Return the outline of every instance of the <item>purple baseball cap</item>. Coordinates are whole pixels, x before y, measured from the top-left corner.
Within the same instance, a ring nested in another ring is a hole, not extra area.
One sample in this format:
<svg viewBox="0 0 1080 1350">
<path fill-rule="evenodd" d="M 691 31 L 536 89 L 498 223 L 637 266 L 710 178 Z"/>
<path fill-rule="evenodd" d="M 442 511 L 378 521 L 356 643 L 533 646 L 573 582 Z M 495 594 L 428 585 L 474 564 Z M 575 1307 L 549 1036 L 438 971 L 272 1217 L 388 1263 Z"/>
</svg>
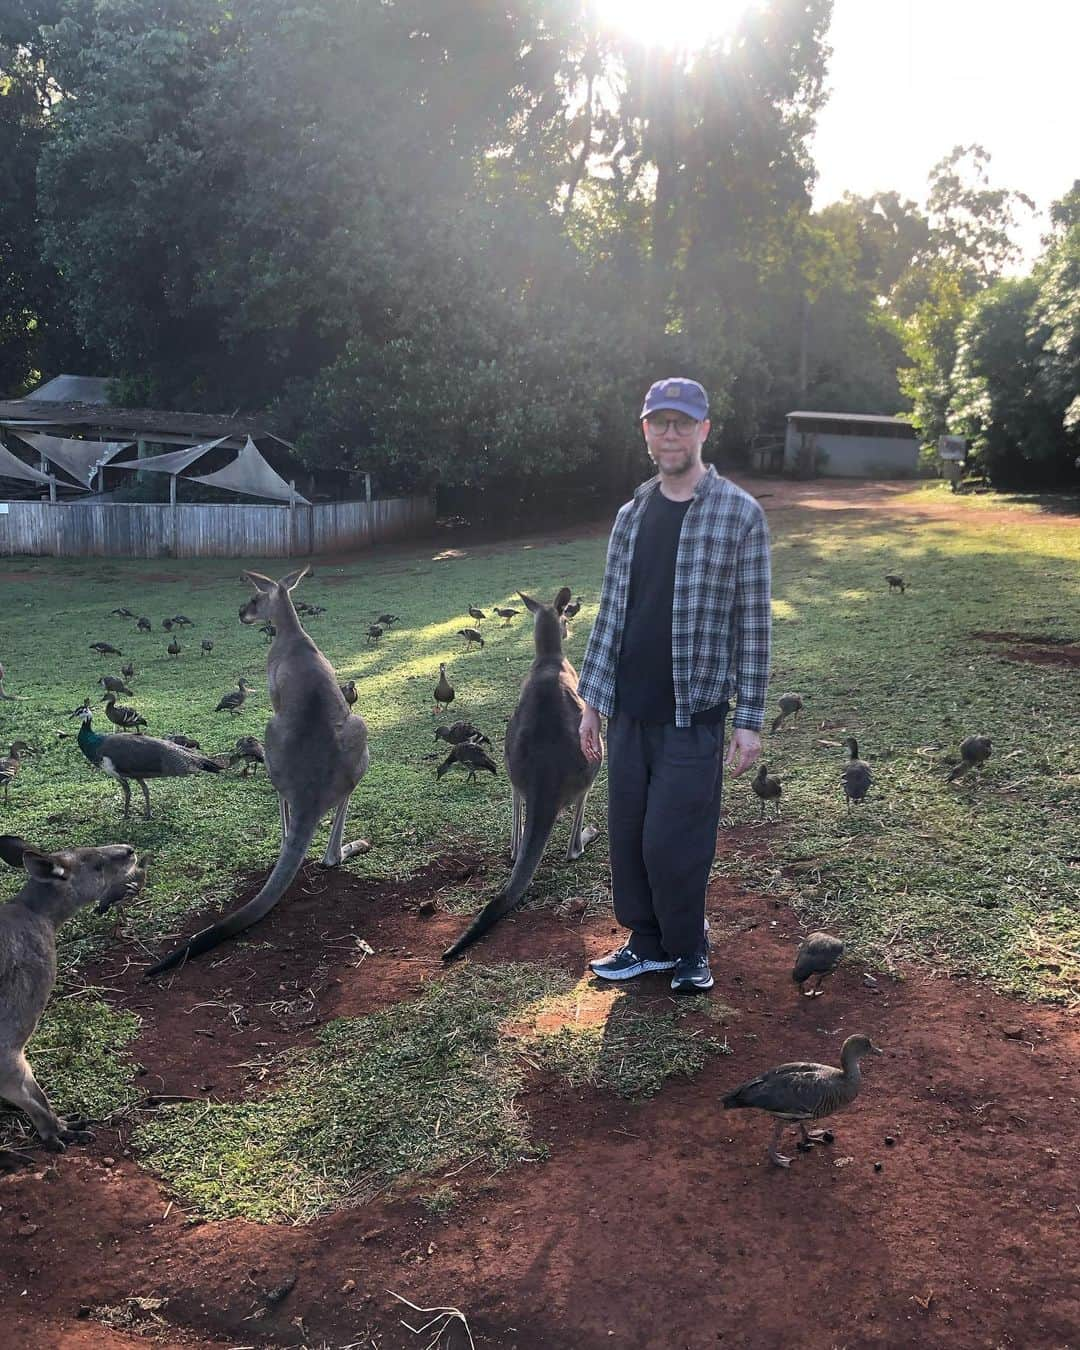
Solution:
<svg viewBox="0 0 1080 1350">
<path fill-rule="evenodd" d="M 662 410 L 671 410 L 681 412 L 701 422 L 708 418 L 708 397 L 702 385 L 694 380 L 679 377 L 660 380 L 651 386 L 645 398 L 640 417 L 644 418 L 654 412 Z"/>
</svg>

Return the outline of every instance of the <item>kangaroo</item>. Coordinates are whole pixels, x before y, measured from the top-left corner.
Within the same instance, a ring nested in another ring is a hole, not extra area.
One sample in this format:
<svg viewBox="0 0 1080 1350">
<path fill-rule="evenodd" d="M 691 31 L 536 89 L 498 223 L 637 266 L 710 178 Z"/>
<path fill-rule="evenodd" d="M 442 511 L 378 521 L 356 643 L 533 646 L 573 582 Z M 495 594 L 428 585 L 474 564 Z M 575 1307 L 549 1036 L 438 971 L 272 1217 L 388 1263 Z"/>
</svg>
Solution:
<svg viewBox="0 0 1080 1350">
<path fill-rule="evenodd" d="M 505 736 L 505 762 L 512 789 L 513 817 L 510 851 L 513 868 L 506 883 L 442 957 L 446 961 L 454 958 L 521 902 L 536 870 L 561 809 L 574 806 L 566 860 L 576 860 L 597 834 L 595 827 L 582 828 L 587 796 L 601 765 L 587 760 L 580 749 L 579 726 L 584 704 L 578 694 L 578 673 L 563 655 L 560 622 L 572 591 L 564 586 L 549 607 L 521 593 L 521 599 L 533 616 L 536 657 L 524 682 Z"/>
<path fill-rule="evenodd" d="M 153 977 L 247 929 L 271 911 L 287 890 L 304 860 L 321 819 L 331 809 L 335 812 L 322 865 L 336 866 L 371 847 L 365 839 L 342 845 L 342 837 L 352 794 L 369 765 L 367 729 L 362 717 L 352 714 L 330 664 L 301 625 L 289 595 L 309 569 L 303 568 L 277 581 L 253 572 L 242 573 L 255 592 L 238 612 L 242 624 L 271 624 L 276 631 L 267 655 L 268 686 L 273 713 L 263 736 L 266 770 L 279 799 L 283 844 L 277 861 L 262 889 L 237 911 L 195 935 L 147 971 L 146 978 Z"/>
<path fill-rule="evenodd" d="M 17 840 L 28 879 L 20 891 L 0 909 L 0 1096 L 26 1112 L 46 1147 L 60 1153 L 68 1143 L 92 1141 L 93 1134 L 59 1118 L 36 1080 L 24 1050 L 50 997 L 56 979 L 56 934 L 60 926 L 79 909 L 94 903 L 98 914 L 139 889 L 144 878 L 135 849 L 126 844 L 67 849 L 48 854 Z"/>
</svg>

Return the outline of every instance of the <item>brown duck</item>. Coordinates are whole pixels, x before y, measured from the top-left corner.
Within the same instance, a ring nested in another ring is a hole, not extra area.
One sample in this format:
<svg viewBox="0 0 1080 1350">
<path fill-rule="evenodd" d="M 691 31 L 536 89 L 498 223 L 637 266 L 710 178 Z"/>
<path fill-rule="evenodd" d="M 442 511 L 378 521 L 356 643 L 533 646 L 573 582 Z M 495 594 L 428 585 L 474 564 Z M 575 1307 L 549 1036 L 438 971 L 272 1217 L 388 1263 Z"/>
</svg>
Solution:
<svg viewBox="0 0 1080 1350">
<path fill-rule="evenodd" d="M 858 1094 L 861 1085 L 860 1062 L 865 1055 L 883 1053 L 866 1035 L 853 1035 L 846 1038 L 841 1050 L 841 1068 L 810 1062 L 785 1063 L 739 1086 L 722 1099 L 724 1109 L 748 1108 L 761 1110 L 773 1116 L 776 1123 L 768 1148 L 768 1157 L 775 1165 L 788 1168 L 792 1159 L 778 1152 L 778 1146 L 785 1124 L 797 1124 L 801 1134 L 800 1148 L 809 1149 L 813 1140 L 832 1141 L 829 1131 L 807 1131 L 806 1122 L 821 1120 L 850 1105 Z"/>
</svg>

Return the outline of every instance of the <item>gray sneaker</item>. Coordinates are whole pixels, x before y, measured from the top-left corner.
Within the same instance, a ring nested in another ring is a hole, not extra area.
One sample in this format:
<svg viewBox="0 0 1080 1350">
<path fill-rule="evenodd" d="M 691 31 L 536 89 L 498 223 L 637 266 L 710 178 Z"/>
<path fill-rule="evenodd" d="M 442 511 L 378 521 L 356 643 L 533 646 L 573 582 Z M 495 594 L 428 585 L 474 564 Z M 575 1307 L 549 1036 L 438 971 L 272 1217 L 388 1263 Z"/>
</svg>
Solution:
<svg viewBox="0 0 1080 1350">
<path fill-rule="evenodd" d="M 588 963 L 593 973 L 600 978 L 608 980 L 627 980 L 649 972 L 673 970 L 677 962 L 672 959 L 655 960 L 640 957 L 627 945 L 601 958 Z"/>
<path fill-rule="evenodd" d="M 707 955 L 693 955 L 679 958 L 675 964 L 675 971 L 670 985 L 674 992 L 691 994 L 705 992 L 712 988 L 714 983 Z"/>
</svg>

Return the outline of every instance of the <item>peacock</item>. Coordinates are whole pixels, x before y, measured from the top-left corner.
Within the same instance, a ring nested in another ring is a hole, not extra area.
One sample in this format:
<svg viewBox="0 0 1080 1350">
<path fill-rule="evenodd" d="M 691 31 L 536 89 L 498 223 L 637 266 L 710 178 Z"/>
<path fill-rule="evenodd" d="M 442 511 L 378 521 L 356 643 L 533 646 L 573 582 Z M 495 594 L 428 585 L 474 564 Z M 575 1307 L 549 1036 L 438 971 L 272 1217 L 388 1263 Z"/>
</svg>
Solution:
<svg viewBox="0 0 1080 1350">
<path fill-rule="evenodd" d="M 103 735 L 92 729 L 92 710 L 88 700 L 70 714 L 82 721 L 77 739 L 80 750 L 91 764 L 117 779 L 123 792 L 125 818 L 129 816 L 131 799 L 130 781 L 136 781 L 143 791 L 146 819 L 151 817 L 147 779 L 181 777 L 207 772 L 217 773 L 223 771 L 223 763 L 165 740 L 139 734 L 112 733 Z"/>
</svg>

